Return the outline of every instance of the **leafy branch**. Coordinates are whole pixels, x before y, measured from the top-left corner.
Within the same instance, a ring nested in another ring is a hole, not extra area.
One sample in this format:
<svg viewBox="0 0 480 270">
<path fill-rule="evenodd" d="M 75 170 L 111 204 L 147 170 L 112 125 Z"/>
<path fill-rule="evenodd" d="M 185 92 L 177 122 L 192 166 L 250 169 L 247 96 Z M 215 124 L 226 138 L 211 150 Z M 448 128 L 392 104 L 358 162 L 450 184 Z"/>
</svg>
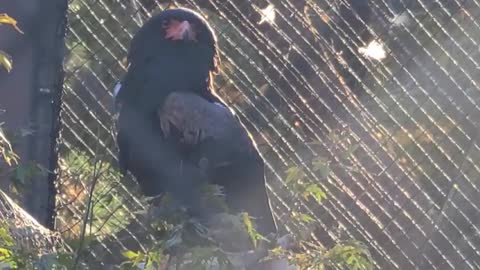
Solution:
<svg viewBox="0 0 480 270">
<path fill-rule="evenodd" d="M 256 231 L 254 220 L 246 213 L 241 213 L 234 215 L 222 211 L 213 215 L 207 220 L 202 222 L 189 216 L 185 209 L 179 206 L 170 194 L 166 194 L 147 212 L 143 214 L 154 218 L 150 223 L 150 230 L 149 234 L 154 235 L 158 242 L 144 252 L 129 250 L 122 252 L 125 260 L 121 265 L 125 268 L 141 265 L 147 269 L 158 269 L 159 265 L 174 265 L 179 269 L 197 269 L 207 270 L 214 266 L 218 269 L 240 269 L 249 265 L 254 264 L 268 253 L 265 244 L 270 241 Z M 205 192 L 204 197 L 221 197 L 216 199 L 206 198 L 205 201 L 215 204 L 224 199 L 222 194 L 215 192 Z M 214 186 L 203 190 L 206 191 L 217 190 Z M 217 209 L 223 209 L 212 205 Z"/>
<path fill-rule="evenodd" d="M 0 154 L 4 161 L 6 162 L 8 166 L 12 166 L 18 164 L 18 159 L 19 159 L 18 155 L 14 153 L 12 146 L 10 142 L 7 138 L 4 131 L 1 127 L 3 123 L 0 123 Z"/>
<path fill-rule="evenodd" d="M 318 146 L 324 146 L 317 151 L 321 154 L 325 147 L 328 152 L 337 154 L 337 160 L 330 159 L 322 155 L 315 156 L 309 163 L 312 173 L 316 175 L 320 181 L 327 180 L 334 169 L 344 169 L 350 171 L 358 171 L 353 166 L 348 164 L 348 160 L 355 152 L 359 148 L 359 144 L 351 140 L 348 136 L 348 129 L 344 129 L 339 131 L 337 130 L 331 132 L 328 137 L 331 144 L 325 143 L 323 144 L 317 140 L 307 144 L 313 147 Z M 287 186 L 293 193 L 294 198 L 306 200 L 313 198 L 317 203 L 321 203 L 328 198 L 327 194 L 319 184 L 307 180 L 308 176 L 304 168 L 296 165 L 289 168 L 285 171 L 285 182 Z M 294 219 L 307 223 L 313 222 L 314 218 L 305 213 L 300 213 L 298 205 L 291 214 Z"/>
<path fill-rule="evenodd" d="M 305 269 L 315 269 L 322 270 L 329 266 L 339 266 L 354 270 L 368 270 L 373 269 L 372 259 L 367 247 L 360 242 L 353 240 L 338 243 L 330 249 L 324 248 L 312 242 L 307 240 L 309 232 L 299 235 L 295 235 L 297 247 L 302 247 L 299 249 L 289 249 L 279 246 L 271 251 L 272 257 L 285 258 L 293 265 L 297 266 L 300 270 Z M 321 153 L 325 149 L 330 153 L 334 153 L 337 157 L 335 160 L 327 158 L 321 155 L 314 157 L 310 162 L 311 172 L 317 176 L 320 181 L 328 179 L 331 173 L 334 169 L 344 169 L 350 171 L 356 171 L 355 167 L 349 164 L 349 158 L 356 152 L 359 147 L 358 143 L 354 142 L 349 138 L 347 130 L 335 131 L 330 133 L 328 138 L 331 143 L 312 142 L 308 144 L 314 147 L 319 146 L 318 152 Z M 318 184 L 307 181 L 307 174 L 304 168 L 297 166 L 292 166 L 285 171 L 286 175 L 285 182 L 288 188 L 294 193 L 294 197 L 306 200 L 313 198 L 318 204 L 327 198 L 327 194 Z M 305 223 L 311 230 L 315 225 L 315 218 L 302 211 L 299 203 L 295 203 L 293 211 L 290 213 L 293 220 L 299 221 Z"/>
<path fill-rule="evenodd" d="M 9 25 L 15 29 L 15 30 L 23 35 L 23 31 L 17 26 L 17 22 L 15 19 L 4 13 L 0 13 L 0 25 L 3 24 Z M 1 65 L 9 72 L 11 71 L 13 67 L 13 63 L 11 57 L 6 53 L 5 52 L 0 50 L 0 65 Z"/>
<path fill-rule="evenodd" d="M 320 270 L 328 269 L 325 267 L 345 267 L 346 269 L 357 270 L 372 270 L 373 268 L 372 257 L 366 246 L 360 242 L 353 240 L 349 241 L 338 243 L 331 249 L 325 249 L 311 242 L 303 241 L 298 244 L 303 247 L 295 251 L 289 250 L 279 247 L 276 248 L 271 251 L 271 257 L 283 258 L 287 258 L 290 264 L 298 267 L 298 270 L 305 270 L 309 269 Z"/>
</svg>

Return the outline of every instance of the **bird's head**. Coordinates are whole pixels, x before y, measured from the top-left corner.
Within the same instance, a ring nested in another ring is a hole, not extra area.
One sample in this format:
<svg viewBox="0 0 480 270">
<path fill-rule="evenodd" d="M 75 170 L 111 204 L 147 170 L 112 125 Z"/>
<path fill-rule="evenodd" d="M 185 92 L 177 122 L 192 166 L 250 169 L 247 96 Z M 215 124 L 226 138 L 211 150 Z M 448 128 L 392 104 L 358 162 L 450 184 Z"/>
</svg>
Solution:
<svg viewBox="0 0 480 270">
<path fill-rule="evenodd" d="M 128 59 L 131 64 L 148 61 L 155 61 L 165 63 L 171 66 L 174 72 L 183 72 L 187 76 L 190 74 L 201 76 L 208 75 L 217 70 L 218 60 L 217 41 L 213 30 L 205 19 L 198 13 L 186 8 L 176 8 L 165 10 L 157 14 L 144 24 L 134 37 L 132 41 Z"/>
</svg>

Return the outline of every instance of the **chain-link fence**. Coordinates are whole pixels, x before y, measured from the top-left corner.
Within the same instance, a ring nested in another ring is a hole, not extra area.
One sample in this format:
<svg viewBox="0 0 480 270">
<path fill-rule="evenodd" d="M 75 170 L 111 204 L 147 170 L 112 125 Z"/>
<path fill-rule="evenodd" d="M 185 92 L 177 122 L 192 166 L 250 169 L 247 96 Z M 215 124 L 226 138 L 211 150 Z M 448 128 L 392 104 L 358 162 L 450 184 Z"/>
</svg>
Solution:
<svg viewBox="0 0 480 270">
<path fill-rule="evenodd" d="M 133 34 L 151 14 L 171 4 L 193 8 L 209 19 L 219 38 L 221 58 L 221 73 L 215 79 L 215 87 L 224 100 L 233 107 L 256 141 L 268 167 L 267 180 L 274 211 L 282 230 L 301 231 L 308 225 L 290 216 L 298 210 L 315 218 L 316 229 L 312 236 L 320 245 L 328 248 L 342 240 L 354 238 L 367 244 L 377 269 L 480 269 L 480 198 L 478 180 L 480 173 L 478 133 L 480 118 L 480 46 L 480 0 L 338 0 L 332 1 L 316 0 L 184 0 L 176 2 L 155 0 L 72 0 L 69 7 L 70 27 L 67 36 L 68 49 L 62 119 L 57 227 L 68 238 L 76 239 L 81 235 L 86 209 L 90 206 L 93 211 L 88 233 L 104 241 L 100 248 L 88 250 L 101 263 L 116 249 L 139 247 L 151 238 L 136 236 L 131 224 L 137 224 L 136 213 L 144 207 L 134 181 L 120 178 L 115 169 L 115 144 L 112 129 L 112 87 L 126 69 L 125 56 Z M 303 181 L 317 184 L 328 197 L 320 203 L 312 199 L 295 196 L 285 171 L 293 166 L 304 175 Z M 89 201 L 89 192 L 94 183 L 93 200 Z"/>
</svg>

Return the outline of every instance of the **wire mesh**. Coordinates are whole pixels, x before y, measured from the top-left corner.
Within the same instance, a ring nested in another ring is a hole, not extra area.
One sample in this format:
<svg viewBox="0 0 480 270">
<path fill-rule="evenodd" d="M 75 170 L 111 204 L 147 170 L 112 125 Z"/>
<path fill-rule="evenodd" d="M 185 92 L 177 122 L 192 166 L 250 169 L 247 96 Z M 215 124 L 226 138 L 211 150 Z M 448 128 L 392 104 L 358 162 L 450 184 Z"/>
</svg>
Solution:
<svg viewBox="0 0 480 270">
<path fill-rule="evenodd" d="M 324 247 L 330 247 L 342 239 L 354 238 L 367 244 L 379 269 L 480 269 L 480 201 L 478 181 L 480 171 L 478 134 L 480 114 L 480 64 L 479 44 L 480 40 L 480 0 L 351 0 L 324 1 L 298 0 L 241 1 L 237 0 L 185 0 L 172 3 L 197 10 L 210 21 L 219 38 L 221 59 L 221 73 L 215 79 L 215 87 L 224 100 L 235 110 L 254 138 L 266 162 L 268 186 L 275 214 L 284 223 L 279 226 L 284 230 L 302 230 L 307 225 L 289 216 L 298 208 L 314 217 L 318 228 L 312 236 Z M 63 98 L 59 188 L 57 226 L 69 239 L 78 237 L 87 206 L 89 190 L 94 182 L 92 225 L 94 236 L 109 238 L 100 249 L 90 251 L 103 264 L 105 254 L 114 254 L 114 250 L 132 245 L 142 246 L 142 241 L 128 227 L 137 222 L 136 212 L 146 206 L 139 196 L 135 182 L 128 178 L 121 179 L 115 169 L 115 146 L 112 125 L 112 87 L 126 70 L 125 58 L 130 39 L 146 19 L 173 1 L 141 0 L 72 0 L 69 6 L 70 26 L 67 35 L 65 93 Z M 293 166 L 301 168 L 309 182 L 318 184 L 327 194 L 327 199 L 319 203 L 309 199 L 297 198 L 285 180 L 285 171 Z M 319 158 L 328 161 L 329 177 L 321 176 L 310 161 Z M 95 171 L 99 177 L 90 177 Z"/>
</svg>

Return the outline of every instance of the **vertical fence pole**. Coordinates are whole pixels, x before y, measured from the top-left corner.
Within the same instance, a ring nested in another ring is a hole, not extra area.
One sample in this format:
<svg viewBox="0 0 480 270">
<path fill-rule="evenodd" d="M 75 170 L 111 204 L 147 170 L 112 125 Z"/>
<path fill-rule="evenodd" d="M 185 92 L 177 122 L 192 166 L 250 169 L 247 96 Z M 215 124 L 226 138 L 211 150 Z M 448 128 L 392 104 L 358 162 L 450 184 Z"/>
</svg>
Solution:
<svg viewBox="0 0 480 270">
<path fill-rule="evenodd" d="M 60 119 L 60 105 L 63 86 L 63 59 L 65 51 L 64 40 L 66 25 L 67 0 L 41 1 L 35 21 L 37 24 L 35 33 L 31 33 L 35 44 L 34 53 L 34 74 L 33 95 L 31 107 L 31 122 L 35 132 L 30 138 L 27 148 L 27 160 L 33 161 L 43 167 L 48 169 L 49 173 L 35 176 L 25 194 L 25 208 L 43 225 L 50 228 L 54 228 L 55 200 L 56 190 L 55 185 L 57 161 L 57 141 L 59 133 Z"/>
</svg>

